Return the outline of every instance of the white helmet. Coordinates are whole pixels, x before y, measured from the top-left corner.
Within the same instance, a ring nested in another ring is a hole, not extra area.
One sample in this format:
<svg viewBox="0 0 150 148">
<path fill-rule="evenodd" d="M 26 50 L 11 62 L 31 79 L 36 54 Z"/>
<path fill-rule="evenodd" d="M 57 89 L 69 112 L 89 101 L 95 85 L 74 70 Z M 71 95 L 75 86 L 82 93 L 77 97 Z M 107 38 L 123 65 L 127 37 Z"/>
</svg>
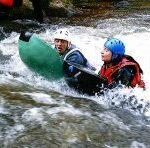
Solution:
<svg viewBox="0 0 150 148">
<path fill-rule="evenodd" d="M 70 32 L 66 29 L 58 29 L 54 34 L 54 39 L 60 39 L 65 40 L 69 42 L 71 42 L 71 36 Z"/>
</svg>

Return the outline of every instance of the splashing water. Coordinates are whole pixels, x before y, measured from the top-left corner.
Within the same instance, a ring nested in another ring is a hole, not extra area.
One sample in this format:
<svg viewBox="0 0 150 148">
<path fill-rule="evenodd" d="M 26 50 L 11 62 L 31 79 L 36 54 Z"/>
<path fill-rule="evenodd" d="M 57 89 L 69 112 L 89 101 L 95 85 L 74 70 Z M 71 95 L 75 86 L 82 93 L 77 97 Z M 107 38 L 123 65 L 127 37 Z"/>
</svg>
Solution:
<svg viewBox="0 0 150 148">
<path fill-rule="evenodd" d="M 140 133 L 138 125 L 142 130 L 142 125 L 146 126 L 144 129 L 148 128 L 150 117 L 150 80 L 149 76 L 150 70 L 150 56 L 149 52 L 150 42 L 150 31 L 149 24 L 144 21 L 150 17 L 148 16 L 137 16 L 140 18 L 111 19 L 99 20 L 94 23 L 98 27 L 70 26 L 62 26 L 68 28 L 72 34 L 72 42 L 78 46 L 90 62 L 92 64 L 99 70 L 102 64 L 100 53 L 102 47 L 107 38 L 113 36 L 121 39 L 126 44 L 126 53 L 132 56 L 139 62 L 144 73 L 143 78 L 146 84 L 146 90 L 144 91 L 139 88 L 118 88 L 104 92 L 104 95 L 98 96 L 97 95 L 90 97 L 86 95 L 79 94 L 67 86 L 64 80 L 62 80 L 55 82 L 50 82 L 29 70 L 20 59 L 18 49 L 18 39 L 20 34 L 12 31 L 11 35 L 0 42 L 0 55 L 1 59 L 0 70 L 0 92 L 1 90 L 0 113 L 4 116 L 10 116 L 10 121 L 6 118 L 1 121 L 5 129 L 0 136 L 0 140 L 5 139 L 2 146 L 9 147 L 13 142 L 15 146 L 21 143 L 27 141 L 26 145 L 28 148 L 28 140 L 31 145 L 31 147 L 42 146 L 42 140 L 47 139 L 46 144 L 48 147 L 49 143 L 47 141 L 55 141 L 56 143 L 51 143 L 51 147 L 64 143 L 64 147 L 73 144 L 79 144 L 81 147 L 83 141 L 88 141 L 93 148 L 97 143 L 100 147 L 103 142 L 106 147 L 112 147 L 115 142 L 111 142 L 112 137 L 117 138 L 117 136 L 122 138 L 114 139 L 117 141 L 125 139 L 126 143 L 124 143 L 125 146 L 136 147 L 146 147 L 147 141 L 144 143 L 143 138 L 138 141 L 136 138 Z M 53 44 L 53 33 L 59 26 L 55 25 L 51 25 L 44 31 L 37 35 L 51 44 Z M 139 117 L 139 113 L 145 116 L 147 121 L 144 121 Z M 32 139 L 40 139 L 34 143 L 27 139 Z M 127 117 L 120 117 L 119 113 L 123 115 L 127 112 Z M 44 137 L 37 137 L 35 130 L 36 131 Z M 149 136 L 147 132 L 144 132 L 143 137 L 146 133 L 145 139 Z M 126 135 L 132 135 L 134 138 L 129 141 L 130 137 Z M 95 134 L 99 137 L 98 143 Z M 19 138 L 24 135 L 24 139 Z M 123 144 L 118 142 L 120 146 Z M 19 141 L 15 142 L 17 138 Z M 130 120 L 131 117 L 134 121 Z M 60 136 L 57 136 L 59 132 Z M 109 143 L 107 140 L 110 139 Z"/>
</svg>

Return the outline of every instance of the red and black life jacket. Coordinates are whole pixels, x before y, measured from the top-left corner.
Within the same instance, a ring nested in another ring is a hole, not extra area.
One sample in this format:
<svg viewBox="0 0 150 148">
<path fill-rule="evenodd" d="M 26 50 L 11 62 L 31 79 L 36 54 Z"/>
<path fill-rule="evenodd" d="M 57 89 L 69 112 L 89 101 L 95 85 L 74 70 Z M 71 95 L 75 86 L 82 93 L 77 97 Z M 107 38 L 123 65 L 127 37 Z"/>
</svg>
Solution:
<svg viewBox="0 0 150 148">
<path fill-rule="evenodd" d="M 110 66 L 110 67 L 106 69 L 106 67 L 104 64 L 102 67 L 100 71 L 99 70 L 99 75 L 107 79 L 109 85 L 110 84 L 113 82 L 113 78 L 115 73 L 122 68 L 126 66 L 130 66 L 134 67 L 135 71 L 135 74 L 133 79 L 131 83 L 130 84 L 131 87 L 135 87 L 137 85 L 142 88 L 145 88 L 145 84 L 144 81 L 141 80 L 141 75 L 142 71 L 138 63 L 131 57 L 127 58 L 129 57 L 124 57 L 118 64 L 114 66 Z"/>
<path fill-rule="evenodd" d="M 12 7 L 12 6 L 14 2 L 14 0 L 0 0 L 0 3 L 6 6 L 11 7 Z"/>
</svg>

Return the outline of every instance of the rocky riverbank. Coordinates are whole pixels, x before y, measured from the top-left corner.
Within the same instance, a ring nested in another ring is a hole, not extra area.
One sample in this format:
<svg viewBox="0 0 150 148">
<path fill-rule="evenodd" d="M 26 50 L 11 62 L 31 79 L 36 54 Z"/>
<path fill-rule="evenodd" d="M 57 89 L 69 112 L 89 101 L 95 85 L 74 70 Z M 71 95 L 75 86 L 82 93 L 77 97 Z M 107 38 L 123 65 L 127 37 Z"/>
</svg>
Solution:
<svg viewBox="0 0 150 148">
<path fill-rule="evenodd" d="M 145 10 L 145 14 L 149 14 L 150 8 L 150 3 L 144 0 L 140 1 L 132 0 L 121 1 L 113 0 L 115 1 L 106 0 L 108 1 L 90 0 L 89 1 L 85 0 L 80 1 L 78 0 L 61 0 L 53 1 L 55 0 L 50 0 L 48 10 L 48 15 L 44 14 L 44 24 L 52 24 L 77 25 L 90 26 L 95 27 L 94 21 L 100 19 L 119 17 L 121 18 L 130 16 L 136 13 L 140 13 L 140 9 L 141 11 Z M 0 36 L 3 36 L 3 32 L 8 33 L 14 31 L 19 32 L 30 29 L 32 30 L 36 29 L 43 28 L 43 24 L 41 24 L 35 21 L 33 14 L 33 9 L 34 11 L 32 4 L 29 0 L 24 0 L 22 6 L 18 7 L 12 9 L 9 17 L 4 19 L 0 21 Z M 31 21 L 26 21 L 27 19 Z M 15 21 L 17 20 L 22 20 L 20 21 Z"/>
</svg>

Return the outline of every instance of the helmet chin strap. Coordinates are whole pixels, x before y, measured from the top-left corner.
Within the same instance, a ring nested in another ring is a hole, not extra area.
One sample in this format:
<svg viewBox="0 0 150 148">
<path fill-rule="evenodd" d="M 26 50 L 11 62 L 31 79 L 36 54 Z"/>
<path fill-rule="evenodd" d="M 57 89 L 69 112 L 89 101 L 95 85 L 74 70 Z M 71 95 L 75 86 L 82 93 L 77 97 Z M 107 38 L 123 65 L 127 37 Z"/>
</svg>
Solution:
<svg viewBox="0 0 150 148">
<path fill-rule="evenodd" d="M 68 41 L 68 50 L 70 48 L 71 44 L 72 43 Z"/>
</svg>

